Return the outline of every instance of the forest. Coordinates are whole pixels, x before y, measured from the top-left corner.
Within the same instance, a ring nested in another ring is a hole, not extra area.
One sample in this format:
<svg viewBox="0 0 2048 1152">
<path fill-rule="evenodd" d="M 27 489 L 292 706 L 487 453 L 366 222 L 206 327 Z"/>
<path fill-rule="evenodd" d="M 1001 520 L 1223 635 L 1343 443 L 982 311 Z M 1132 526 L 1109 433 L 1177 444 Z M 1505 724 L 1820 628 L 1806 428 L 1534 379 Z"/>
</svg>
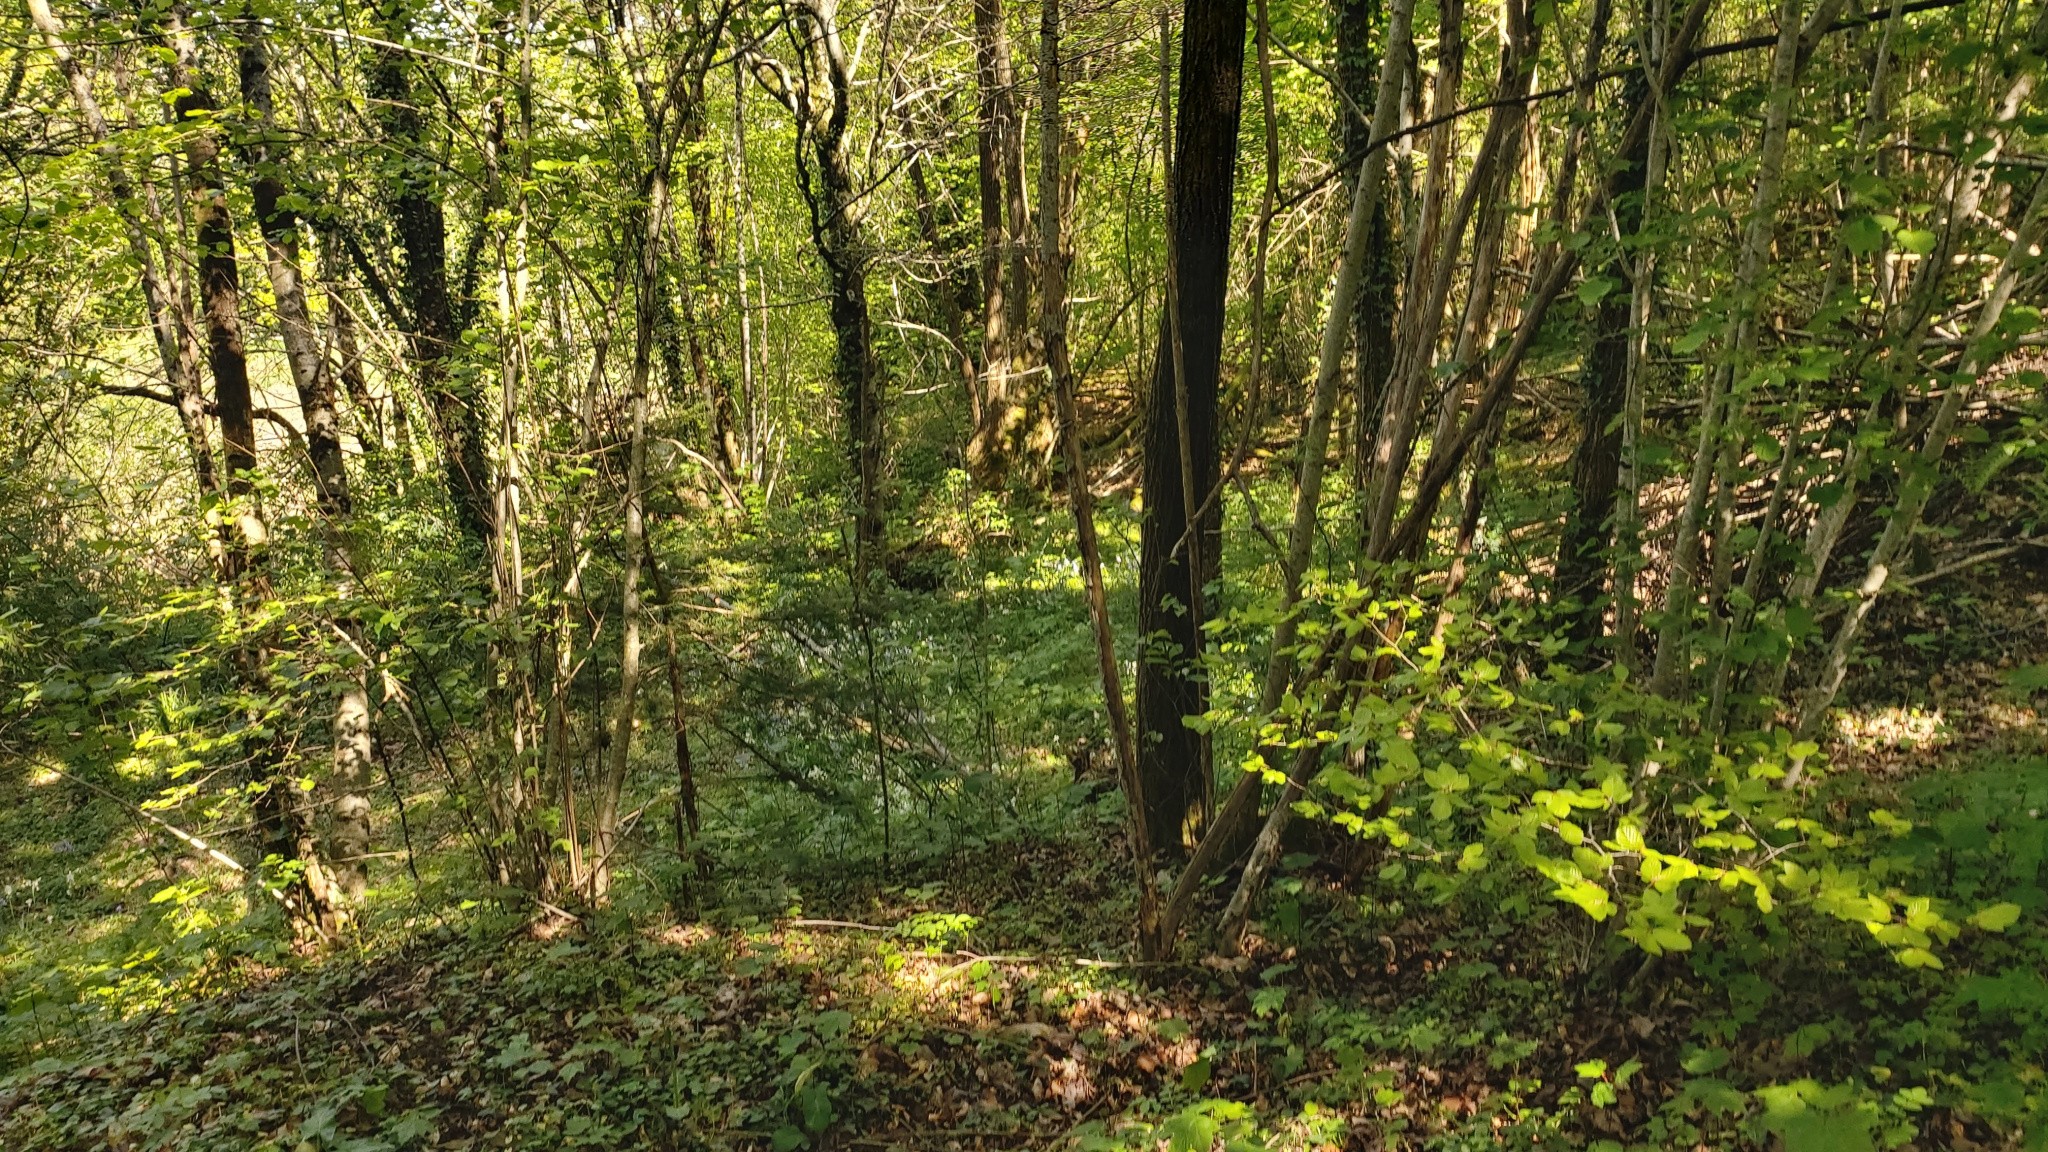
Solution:
<svg viewBox="0 0 2048 1152">
<path fill-rule="evenodd" d="M 899 1149 L 1857 1152 L 2048 1150 L 2048 2 L 2015 0 L 27 0 L 0 16 L 0 1147 L 10 1150 Z"/>
</svg>

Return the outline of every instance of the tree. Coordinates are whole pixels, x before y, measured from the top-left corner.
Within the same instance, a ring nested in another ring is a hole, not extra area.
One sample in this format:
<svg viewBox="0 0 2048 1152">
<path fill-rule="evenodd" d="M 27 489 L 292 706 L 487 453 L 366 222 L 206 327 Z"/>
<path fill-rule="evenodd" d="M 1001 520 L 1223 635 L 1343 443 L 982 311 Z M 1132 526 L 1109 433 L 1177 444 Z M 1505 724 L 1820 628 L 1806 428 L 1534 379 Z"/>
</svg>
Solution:
<svg viewBox="0 0 2048 1152">
<path fill-rule="evenodd" d="M 1139 627 L 1146 649 L 1138 670 L 1136 698 L 1138 758 L 1155 850 L 1177 855 L 1207 821 L 1213 792 L 1206 742 L 1185 720 L 1206 712 L 1207 691 L 1199 665 L 1206 585 L 1220 573 L 1220 518 L 1207 497 L 1219 474 L 1217 424 L 1246 25 L 1245 0 L 1190 0 L 1184 12 L 1169 180 L 1168 301 L 1160 328 L 1145 418 Z"/>
</svg>

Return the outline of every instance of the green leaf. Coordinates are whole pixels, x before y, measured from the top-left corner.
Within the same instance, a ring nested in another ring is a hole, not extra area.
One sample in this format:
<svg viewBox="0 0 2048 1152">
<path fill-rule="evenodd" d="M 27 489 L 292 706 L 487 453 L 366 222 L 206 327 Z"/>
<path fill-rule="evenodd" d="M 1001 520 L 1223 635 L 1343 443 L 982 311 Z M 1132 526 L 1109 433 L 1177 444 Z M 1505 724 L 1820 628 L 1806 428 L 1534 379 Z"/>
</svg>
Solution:
<svg viewBox="0 0 2048 1152">
<path fill-rule="evenodd" d="M 1933 250 L 1937 238 L 1933 232 L 1919 229 L 1900 229 L 1894 235 L 1899 246 L 1906 251 L 1918 255 L 1925 255 Z"/>
<path fill-rule="evenodd" d="M 1207 1085 L 1212 1075 L 1212 1065 L 1210 1059 L 1205 1056 L 1194 1060 L 1181 1071 L 1180 1082 L 1183 1089 L 1192 1094 L 1200 1094 Z"/>
<path fill-rule="evenodd" d="M 1582 281 L 1575 294 L 1583 305 L 1591 307 L 1613 292 L 1619 283 L 1615 278 L 1602 276 L 1591 276 Z"/>
<path fill-rule="evenodd" d="M 829 1095 L 824 1085 L 814 1082 L 808 1085 L 797 1095 L 803 1127 L 811 1133 L 822 1133 L 833 1121 L 836 1115 Z"/>
<path fill-rule="evenodd" d="M 1897 959 L 1905 966 L 1911 968 L 1930 968 L 1939 970 L 1945 967 L 1942 961 L 1930 951 L 1921 947 L 1909 947 L 1898 953 Z"/>
<path fill-rule="evenodd" d="M 1975 927 L 1988 932 L 2000 933 L 2017 921 L 2022 910 L 2018 904 L 2010 902 L 2000 902 L 1979 910 L 1968 918 L 1968 922 Z"/>
<path fill-rule="evenodd" d="M 1733 1056 L 1728 1050 L 1721 1048 L 1695 1049 L 1685 1055 L 1680 1063 L 1683 1070 L 1694 1075 L 1703 1075 L 1717 1071 L 1728 1064 Z"/>
<path fill-rule="evenodd" d="M 1410 773 L 1419 771 L 1420 765 L 1411 741 L 1399 738 L 1392 738 L 1381 741 L 1379 749 L 1383 760 Z"/>
<path fill-rule="evenodd" d="M 1844 246 L 1857 255 L 1867 255 L 1877 250 L 1882 243 L 1884 235 L 1884 228 L 1873 216 L 1865 215 L 1846 222 L 1842 228 L 1841 237 Z"/>
</svg>

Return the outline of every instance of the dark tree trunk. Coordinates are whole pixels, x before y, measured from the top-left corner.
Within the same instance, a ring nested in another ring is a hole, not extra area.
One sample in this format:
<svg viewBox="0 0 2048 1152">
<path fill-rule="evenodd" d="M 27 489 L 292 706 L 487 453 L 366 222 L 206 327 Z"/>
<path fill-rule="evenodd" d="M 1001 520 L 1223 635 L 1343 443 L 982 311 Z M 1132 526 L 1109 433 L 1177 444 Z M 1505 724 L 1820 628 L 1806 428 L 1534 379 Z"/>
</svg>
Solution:
<svg viewBox="0 0 2048 1152">
<path fill-rule="evenodd" d="M 261 566 L 267 535 L 254 476 L 257 465 L 254 404 L 240 319 L 240 283 L 232 219 L 221 169 L 219 142 L 210 126 L 217 110 L 197 66 L 196 49 L 180 7 L 167 13 L 165 27 L 173 49 L 172 82 L 179 93 L 173 105 L 179 125 L 189 126 L 186 148 L 198 271 L 215 408 L 221 427 L 232 525 L 227 528 L 225 575 L 237 604 L 254 607 L 269 594 Z M 286 902 L 305 925 L 323 936 L 337 926 L 333 896 L 306 815 L 292 803 L 297 793 L 286 773 L 279 771 L 275 743 L 258 738 L 249 750 L 256 821 L 271 855 L 304 864 L 303 872 L 286 887 Z M 269 678 L 260 643 L 242 645 L 236 656 L 242 678 L 252 691 L 263 691 Z"/>
<path fill-rule="evenodd" d="M 1200 654 L 1201 589 L 1219 570 L 1220 502 L 1211 502 L 1198 531 L 1190 531 L 1186 509 L 1203 504 L 1218 477 L 1217 413 L 1246 21 L 1245 0 L 1188 0 L 1183 30 L 1172 186 L 1178 324 L 1163 319 L 1145 427 L 1139 625 L 1147 647 L 1137 673 L 1138 755 L 1150 833 L 1158 851 L 1180 854 L 1186 830 L 1196 830 L 1205 819 L 1214 793 L 1202 737 L 1182 722 L 1207 710 L 1207 688 L 1193 664 Z M 1195 492 L 1188 491 L 1183 477 L 1175 359 L 1185 372 L 1186 420 Z M 1176 333 L 1181 345 L 1178 358 L 1172 346 Z M 1191 555 L 1200 557 L 1200 571 L 1190 564 Z"/>
<path fill-rule="evenodd" d="M 828 275 L 828 313 L 835 337 L 834 373 L 847 426 L 848 451 L 855 487 L 856 582 L 863 584 L 885 546 L 884 464 L 886 456 L 883 371 L 874 349 L 866 282 L 871 256 L 862 228 L 862 200 L 850 163 L 848 135 L 852 101 L 852 70 L 837 20 L 837 7 L 828 0 L 804 0 L 791 8 L 806 46 L 797 75 L 759 61 L 756 66 L 765 86 L 793 112 L 798 123 L 798 185 L 807 205 L 813 242 Z"/>
<path fill-rule="evenodd" d="M 1621 418 L 1626 397 L 1630 300 L 1627 255 L 1618 252 L 1597 273 L 1615 282 L 1598 306 L 1592 347 L 1581 375 L 1582 396 L 1578 416 L 1578 442 L 1573 456 L 1572 497 L 1558 557 L 1554 601 L 1570 615 L 1572 636 L 1583 641 L 1597 638 L 1601 630 L 1600 594 L 1621 464 L 1622 444 Z M 1649 134 L 1640 134 L 1609 183 L 1620 234 L 1632 237 L 1641 229 Z M 1633 107 L 1649 97 L 1639 75 L 1628 87 L 1626 103 Z"/>
<path fill-rule="evenodd" d="M 977 132 L 978 196 L 982 235 L 981 268 L 983 313 L 982 384 L 976 428 L 968 448 L 969 464 L 984 485 L 999 485 L 1013 454 L 1015 437 L 1023 423 L 1023 412 L 1012 392 L 1014 343 L 1023 339 L 1027 291 L 1019 231 L 1023 228 L 1022 145 L 1014 92 L 1014 74 L 1001 0 L 974 0 L 976 64 L 980 101 Z"/>
<path fill-rule="evenodd" d="M 406 314 L 399 318 L 407 328 L 418 387 L 428 402 L 443 453 L 448 491 L 464 536 L 488 549 L 496 538 L 493 493 L 482 418 L 474 386 L 459 381 L 447 364 L 460 337 L 446 263 L 446 225 L 439 184 L 427 158 L 433 152 L 411 78 L 412 56 L 399 47 L 375 47 L 367 83 L 394 169 L 387 186 L 387 207 L 404 251 L 401 288 Z M 385 39 L 403 45 L 408 31 L 403 6 L 388 3 L 381 14 Z"/>
<path fill-rule="evenodd" d="M 1394 357 L 1393 334 L 1399 278 L 1387 205 L 1392 184 L 1382 183 L 1368 244 L 1358 299 L 1353 315 L 1354 381 L 1352 431 L 1354 481 L 1363 481 L 1373 431 L 1378 425 L 1381 394 Z M 1375 0 L 1335 0 L 1336 77 L 1340 86 L 1336 142 L 1340 156 L 1357 156 L 1370 142 L 1369 119 L 1376 97 L 1378 53 L 1369 46 L 1379 5 Z"/>
<path fill-rule="evenodd" d="M 681 121 L 685 142 L 685 180 L 692 213 L 699 268 L 694 288 L 702 288 L 703 309 L 696 308 L 697 292 L 684 294 L 685 323 L 694 379 L 707 405 L 711 455 L 729 483 L 738 480 L 743 464 L 732 389 L 725 373 L 711 363 L 705 332 L 719 332 L 722 307 L 714 286 L 721 263 L 721 245 L 712 204 L 710 177 L 701 144 L 705 136 L 704 75 L 700 72 L 690 77 L 690 95 L 684 102 Z M 680 382 L 671 378 L 671 389 Z"/>
<path fill-rule="evenodd" d="M 239 316 L 240 296 L 238 263 L 234 246 L 234 231 L 220 169 L 218 141 L 209 130 L 193 130 L 187 141 L 188 175 L 208 364 L 214 385 L 213 403 L 223 438 L 226 493 L 236 505 L 228 532 L 226 574 L 231 583 L 248 580 L 265 535 L 254 501 L 256 491 L 253 474 L 257 464 L 254 406 Z M 185 75 L 173 107 L 180 125 L 209 121 L 215 111 L 212 100 L 195 76 Z"/>
</svg>

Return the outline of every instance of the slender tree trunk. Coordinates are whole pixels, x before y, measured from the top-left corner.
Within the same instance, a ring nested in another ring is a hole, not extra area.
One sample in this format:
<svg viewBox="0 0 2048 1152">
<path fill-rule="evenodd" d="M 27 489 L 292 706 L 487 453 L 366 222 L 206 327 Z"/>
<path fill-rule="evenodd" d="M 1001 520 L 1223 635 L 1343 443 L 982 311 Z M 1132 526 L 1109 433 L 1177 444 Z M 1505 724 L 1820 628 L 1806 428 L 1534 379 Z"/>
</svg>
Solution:
<svg viewBox="0 0 2048 1152">
<path fill-rule="evenodd" d="M 642 601 L 640 582 L 647 545 L 644 519 L 648 393 L 657 323 L 661 310 L 660 251 L 668 210 L 669 193 L 666 158 L 659 155 L 650 167 L 642 234 L 638 238 L 634 355 L 629 382 L 630 433 L 623 517 L 625 567 L 621 577 L 620 608 L 621 630 L 619 678 L 604 776 L 594 809 L 593 855 L 588 878 L 591 899 L 603 902 L 609 894 L 613 858 L 618 848 L 621 801 L 630 765 L 642 655 Z M 659 139 L 653 147 L 665 150 Z"/>
<path fill-rule="evenodd" d="M 1600 587 L 1607 568 L 1604 557 L 1615 519 L 1616 494 L 1622 466 L 1624 409 L 1628 392 L 1630 322 L 1635 297 L 1624 289 L 1630 263 L 1627 244 L 1641 235 L 1650 133 L 1644 133 L 1622 163 L 1611 184 L 1615 229 L 1625 244 L 1598 271 L 1608 285 L 1599 302 L 1591 351 L 1581 372 L 1581 400 L 1578 416 L 1578 441 L 1573 455 L 1572 501 L 1559 551 L 1554 598 L 1567 612 L 1573 637 L 1582 642 L 1593 640 L 1601 631 Z M 1640 74 L 1632 74 L 1626 104 L 1636 107 L 1649 98 L 1648 83 Z"/>
<path fill-rule="evenodd" d="M 462 533 L 480 547 L 491 548 L 495 540 L 493 491 L 481 405 L 474 383 L 464 382 L 448 363 L 461 339 L 448 275 L 443 190 L 428 158 L 434 152 L 413 80 L 414 57 L 403 48 L 409 29 L 408 9 L 398 0 L 384 0 L 379 14 L 386 44 L 374 47 L 367 82 L 377 119 L 392 156 L 385 203 L 403 249 L 401 291 L 407 315 L 393 318 L 406 326 L 417 387 L 429 405 L 440 444 L 450 498 Z"/>
<path fill-rule="evenodd" d="M 1407 280 L 1411 290 L 1404 295 L 1396 328 L 1396 346 L 1376 438 L 1370 455 L 1365 504 L 1368 510 L 1367 555 L 1384 551 L 1408 466 L 1456 260 L 1484 173 L 1476 167 L 1445 227 L 1444 203 L 1453 179 L 1455 121 L 1433 130 Z M 1457 102 L 1462 84 L 1464 52 L 1462 0 L 1447 0 L 1440 9 L 1434 111 L 1442 114 Z M 1500 153 L 1502 114 L 1495 112 L 1480 159 L 1488 166 Z"/>
<path fill-rule="evenodd" d="M 1048 371 L 1052 379 L 1069 497 L 1075 519 L 1090 620 L 1097 652 L 1099 673 L 1121 783 L 1127 794 L 1127 836 L 1140 896 L 1137 932 L 1141 955 L 1156 960 L 1170 950 L 1171 940 L 1161 934 L 1157 888 L 1152 869 L 1151 835 L 1146 825 L 1148 810 L 1121 684 L 1121 673 L 1109 614 L 1066 336 L 1068 313 L 1065 278 L 1072 251 L 1065 226 L 1070 210 L 1061 174 L 1063 148 L 1074 147 L 1075 137 L 1066 132 L 1061 107 L 1060 0 L 1042 0 L 1039 79 L 1041 98 L 1040 242 L 1041 322 Z"/>
<path fill-rule="evenodd" d="M 1383 146 L 1370 152 L 1360 164 L 1321 336 L 1314 387 L 1300 445 L 1296 474 L 1296 494 L 1282 566 L 1282 617 L 1276 625 L 1261 698 L 1262 713 L 1277 708 L 1294 672 L 1293 649 L 1298 621 L 1294 613 L 1318 531 L 1318 519 L 1331 424 L 1363 278 L 1373 253 L 1389 167 L 1387 151 Z M 1391 134 L 1399 113 L 1400 81 L 1413 49 L 1411 27 L 1414 0 L 1392 0 L 1385 43 L 1387 48 L 1373 110 L 1372 137 L 1382 140 Z"/>
<path fill-rule="evenodd" d="M 345 598 L 353 583 L 354 565 L 347 538 L 353 502 L 342 447 L 333 380 L 315 334 L 305 292 L 297 217 L 285 206 L 284 158 L 272 153 L 273 114 L 267 48 L 260 22 L 250 20 L 239 25 L 242 41 L 239 69 L 243 98 L 258 117 L 262 138 L 249 150 L 254 174 L 251 190 L 286 357 L 301 409 L 306 445 L 325 531 L 327 563 Z M 371 801 L 374 768 L 367 666 L 352 661 L 336 681 L 328 839 L 338 901 L 344 909 L 361 904 L 367 885 L 366 863 L 371 841 Z M 347 615 L 336 623 L 358 647 L 363 637 L 360 622 Z"/>
<path fill-rule="evenodd" d="M 981 269 L 983 314 L 982 363 L 983 381 L 976 427 L 968 449 L 969 463 L 985 486 L 999 486 L 1017 450 L 1016 439 L 1025 421 L 1024 409 L 1014 391 L 1015 362 L 1026 324 L 1028 288 L 1023 236 L 1028 223 L 1024 206 L 1021 120 L 1016 109 L 1014 69 L 1001 0 L 974 0 L 974 34 L 980 104 L 977 128 L 978 195 L 982 232 Z"/>
<path fill-rule="evenodd" d="M 1182 722 L 1207 710 L 1207 687 L 1199 669 L 1201 596 L 1219 561 L 1220 512 L 1214 507 L 1197 525 L 1186 515 L 1214 485 L 1218 472 L 1216 422 L 1247 11 L 1244 0 L 1188 0 L 1183 30 L 1171 184 L 1173 269 L 1168 317 L 1164 317 L 1146 421 L 1140 571 L 1140 630 L 1147 648 L 1137 676 L 1138 757 L 1154 850 L 1179 855 L 1188 829 L 1198 830 L 1208 815 L 1213 790 L 1200 735 Z M 1183 476 L 1182 416 L 1188 425 L 1185 446 L 1194 476 Z M 1185 409 L 1174 401 L 1177 393 L 1186 395 Z"/>
<path fill-rule="evenodd" d="M 1395 240 L 1388 204 L 1393 190 L 1382 177 L 1378 203 L 1374 205 L 1361 286 L 1354 309 L 1350 342 L 1354 359 L 1352 411 L 1348 434 L 1351 446 L 1351 476 L 1354 487 L 1362 489 L 1371 452 L 1372 430 L 1378 426 L 1381 396 L 1393 360 L 1393 331 L 1400 274 L 1393 259 Z M 1388 132 L 1374 132 L 1380 71 L 1376 66 L 1379 56 L 1370 51 L 1376 0 L 1334 0 L 1334 43 L 1338 130 L 1335 134 L 1340 157 L 1361 154 L 1375 136 L 1384 137 Z M 1388 128 L 1389 133 L 1399 122 L 1397 89 L 1395 97 L 1396 112 Z M 1362 511 L 1359 536 L 1364 534 Z"/>
<path fill-rule="evenodd" d="M 694 225 L 693 231 L 699 266 L 696 284 L 701 290 L 704 303 L 700 311 L 691 301 L 697 300 L 697 292 L 685 293 L 685 324 L 695 383 L 707 406 L 711 456 L 729 484 L 741 480 L 745 453 L 741 445 L 734 399 L 724 370 L 712 367 L 705 332 L 719 332 L 724 308 L 715 287 L 723 261 L 707 163 L 701 145 L 705 134 L 703 76 L 693 75 L 681 122 L 685 144 L 685 179 Z"/>
<path fill-rule="evenodd" d="M 887 542 L 883 469 L 886 458 L 885 390 L 881 364 L 875 353 L 866 286 L 872 256 L 864 234 L 862 200 L 851 166 L 848 135 L 853 96 L 853 64 L 840 35 L 838 0 L 803 0 L 791 8 L 806 43 L 797 75 L 758 57 L 755 64 L 763 82 L 795 115 L 808 155 L 799 157 L 799 185 L 808 206 L 811 235 L 828 277 L 828 313 L 835 340 L 834 374 L 847 427 L 847 448 L 855 489 L 854 576 L 863 589 Z"/>
<path fill-rule="evenodd" d="M 228 534 L 227 591 L 236 613 L 247 613 L 269 597 L 268 579 L 262 567 L 269 540 L 256 483 L 257 452 L 254 405 L 241 326 L 239 270 L 218 141 L 211 128 L 215 107 L 198 66 L 196 45 L 184 22 L 183 8 L 173 7 L 163 19 L 173 58 L 174 110 L 180 125 L 187 126 L 186 159 L 202 302 L 208 340 L 208 363 L 214 382 L 214 402 L 222 430 L 228 509 L 234 525 Z M 275 750 L 267 745 L 251 749 L 257 772 L 256 817 L 272 853 L 304 865 L 299 877 L 288 886 L 287 903 L 311 931 L 326 937 L 338 927 L 335 895 L 291 781 L 274 767 Z M 260 641 L 244 645 L 238 656 L 243 678 L 254 690 L 268 679 Z"/>
<path fill-rule="evenodd" d="M 1456 475 L 1467 452 L 1485 436 L 1493 417 L 1512 392 L 1521 365 L 1551 306 L 1579 266 L 1575 250 L 1553 248 L 1547 259 L 1538 261 L 1538 272 L 1512 336 L 1489 372 L 1487 382 L 1472 411 L 1449 438 L 1433 445 L 1416 484 L 1417 495 L 1406 515 L 1388 537 L 1385 549 L 1368 551 L 1368 559 L 1379 563 L 1396 556 L 1419 556 L 1443 489 Z M 1672 39 L 1672 48 L 1661 65 L 1656 91 L 1668 94 L 1692 60 L 1691 49 L 1704 21 L 1712 0 L 1693 0 Z M 1625 156 L 1633 149 L 1635 135 L 1651 130 L 1653 105 L 1639 106 L 1623 134 L 1618 151 Z M 1564 195 L 1567 182 L 1561 179 L 1557 195 Z"/>
<path fill-rule="evenodd" d="M 1616 662 L 1633 671 L 1638 662 L 1637 641 L 1640 611 L 1635 585 L 1641 566 L 1640 550 L 1642 521 L 1640 495 L 1643 474 L 1640 462 L 1649 358 L 1649 325 L 1653 310 L 1657 255 L 1654 248 L 1644 247 L 1629 265 L 1630 294 L 1620 484 L 1615 510 L 1616 562 L 1613 567 L 1615 615 L 1613 646 Z M 1647 134 L 1642 213 L 1645 218 L 1662 191 L 1668 149 L 1669 91 L 1650 88 L 1650 126 Z M 1670 52 L 1670 0 L 1652 0 L 1646 43 L 1650 58 L 1644 62 L 1645 75 L 1655 77 L 1662 69 Z"/>
<path fill-rule="evenodd" d="M 1315 383 L 1298 463 L 1296 496 L 1282 571 L 1285 613 L 1275 628 L 1261 697 L 1261 715 L 1273 714 L 1293 679 L 1296 662 L 1294 652 L 1298 620 L 1294 614 L 1316 531 L 1332 414 L 1343 373 L 1343 355 L 1353 331 L 1358 296 L 1374 245 L 1373 231 L 1384 223 L 1383 192 L 1388 172 L 1388 152 L 1383 146 L 1364 157 L 1353 189 L 1344 240 L 1324 322 Z M 1247 772 L 1237 781 L 1177 882 L 1163 918 L 1163 930 L 1170 939 L 1194 892 L 1227 846 L 1236 841 L 1256 813 L 1264 774 Z M 1373 115 L 1373 138 L 1385 139 L 1399 113 L 1400 86 L 1413 50 L 1411 27 L 1414 0 L 1393 0 Z M 1265 2 L 1260 0 L 1260 37 L 1266 34 Z M 1279 758 L 1279 748 L 1265 748 L 1261 753 L 1270 759 Z"/>
<path fill-rule="evenodd" d="M 1683 692 L 1691 680 L 1691 626 L 1698 593 L 1697 580 L 1702 548 L 1702 523 L 1724 449 L 1723 440 L 1728 393 L 1736 377 L 1754 355 L 1760 330 L 1763 280 L 1776 226 L 1793 102 L 1804 58 L 1799 0 L 1781 0 L 1777 16 L 1779 33 L 1772 60 L 1763 136 L 1759 144 L 1759 163 L 1736 273 L 1736 309 L 1721 360 L 1709 374 L 1686 499 L 1676 522 L 1656 655 L 1650 685 L 1653 691 L 1668 696 Z"/>
</svg>

